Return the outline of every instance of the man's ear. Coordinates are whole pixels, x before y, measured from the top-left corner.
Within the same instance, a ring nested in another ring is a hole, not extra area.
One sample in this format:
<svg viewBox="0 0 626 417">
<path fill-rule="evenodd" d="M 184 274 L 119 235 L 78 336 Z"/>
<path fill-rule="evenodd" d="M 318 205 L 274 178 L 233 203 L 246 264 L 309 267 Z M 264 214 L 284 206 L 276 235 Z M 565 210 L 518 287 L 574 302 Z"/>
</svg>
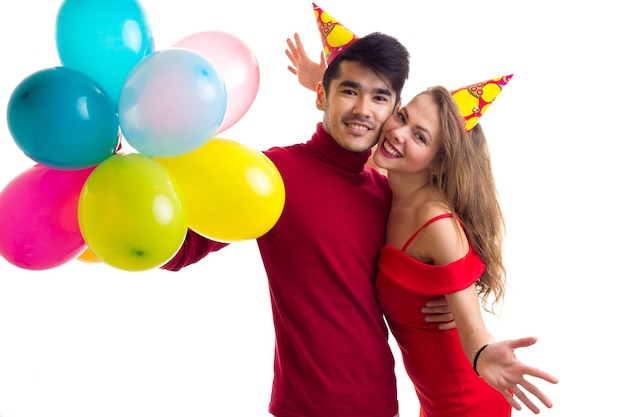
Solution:
<svg viewBox="0 0 626 417">
<path fill-rule="evenodd" d="M 317 83 L 316 92 L 316 105 L 318 110 L 324 110 L 326 97 L 325 91 L 322 82 Z"/>
</svg>

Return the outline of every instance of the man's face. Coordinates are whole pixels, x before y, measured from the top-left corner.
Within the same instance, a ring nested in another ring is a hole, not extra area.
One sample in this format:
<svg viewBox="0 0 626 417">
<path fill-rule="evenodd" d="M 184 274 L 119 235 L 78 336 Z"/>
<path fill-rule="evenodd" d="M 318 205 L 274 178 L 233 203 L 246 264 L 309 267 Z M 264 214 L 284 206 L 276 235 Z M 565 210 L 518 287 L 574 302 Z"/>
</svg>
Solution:
<svg viewBox="0 0 626 417">
<path fill-rule="evenodd" d="M 340 76 L 330 83 L 329 90 L 326 94 L 320 82 L 317 89 L 317 108 L 324 111 L 323 126 L 326 132 L 330 134 L 339 145 L 353 152 L 364 152 L 368 150 L 377 142 L 382 125 L 393 112 L 397 93 L 391 89 L 387 80 L 381 78 L 370 69 L 356 62 L 344 61 L 340 67 Z"/>
</svg>

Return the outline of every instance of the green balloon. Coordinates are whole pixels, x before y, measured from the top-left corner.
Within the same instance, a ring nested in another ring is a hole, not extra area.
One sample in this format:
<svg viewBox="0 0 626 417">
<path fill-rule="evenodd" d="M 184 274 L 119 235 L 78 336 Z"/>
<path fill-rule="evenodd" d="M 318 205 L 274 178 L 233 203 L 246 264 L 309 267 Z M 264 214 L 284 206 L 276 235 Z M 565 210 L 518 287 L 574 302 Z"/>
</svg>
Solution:
<svg viewBox="0 0 626 417">
<path fill-rule="evenodd" d="M 186 235 L 188 224 L 187 206 L 177 183 L 170 178 L 165 168 L 151 158 L 141 154 L 135 153 L 126 155 L 118 154 L 112 156 L 96 167 L 87 180 L 79 198 L 78 209 L 78 218 L 81 231 L 88 246 L 102 262 L 122 270 L 131 271 L 142 271 L 159 267 L 171 259 L 181 246 Z"/>
</svg>

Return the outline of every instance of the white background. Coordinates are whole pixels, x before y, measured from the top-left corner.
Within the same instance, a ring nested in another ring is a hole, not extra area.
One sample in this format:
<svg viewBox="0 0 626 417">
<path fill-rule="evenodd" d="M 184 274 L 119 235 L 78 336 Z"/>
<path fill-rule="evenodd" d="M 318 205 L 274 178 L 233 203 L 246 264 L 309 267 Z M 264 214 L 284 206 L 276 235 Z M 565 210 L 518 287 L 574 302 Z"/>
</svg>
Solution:
<svg viewBox="0 0 626 417">
<path fill-rule="evenodd" d="M 559 385 L 539 384 L 556 403 L 551 411 L 542 407 L 542 416 L 567 417 L 574 415 L 619 416 L 625 370 L 620 339 L 625 325 L 620 288 L 625 275 L 622 265 L 625 228 L 623 211 L 624 89 L 624 28 L 620 3 L 607 0 L 558 2 L 540 1 L 508 2 L 480 0 L 422 1 L 325 0 L 317 4 L 358 35 L 378 30 L 398 37 L 412 53 L 411 76 L 404 93 L 405 99 L 433 83 L 454 88 L 513 72 L 515 76 L 482 121 L 490 141 L 495 173 L 507 222 L 506 261 L 509 272 L 509 289 L 501 317 L 487 319 L 497 339 L 536 334 L 539 344 L 518 352 L 519 357 L 560 377 Z M 39 272 L 22 270 L 0 258 L 0 417 L 77 417 L 266 416 L 272 377 L 273 335 L 266 279 L 254 241 L 235 244 L 178 274 L 159 270 L 137 273 L 120 271 L 106 265 L 73 261 L 55 269 Z M 256 100 L 246 116 L 221 135 L 259 150 L 308 140 L 322 114 L 314 108 L 314 94 L 301 88 L 286 68 L 285 39 L 300 31 L 310 55 L 317 58 L 321 45 L 309 1 L 282 0 L 206 2 L 143 0 L 158 51 L 190 34 L 206 30 L 224 30 L 246 42 L 258 59 L 262 79 Z M 0 3 L 0 102 L 5 115 L 10 93 L 25 77 L 41 69 L 59 65 L 55 42 L 55 20 L 61 1 L 26 0 Z M 14 143 L 4 122 L 0 134 L 0 183 L 2 187 L 33 164 Z M 417 400 L 399 362 L 401 417 L 418 416 Z M 533 415 L 524 410 L 515 416 Z"/>
</svg>

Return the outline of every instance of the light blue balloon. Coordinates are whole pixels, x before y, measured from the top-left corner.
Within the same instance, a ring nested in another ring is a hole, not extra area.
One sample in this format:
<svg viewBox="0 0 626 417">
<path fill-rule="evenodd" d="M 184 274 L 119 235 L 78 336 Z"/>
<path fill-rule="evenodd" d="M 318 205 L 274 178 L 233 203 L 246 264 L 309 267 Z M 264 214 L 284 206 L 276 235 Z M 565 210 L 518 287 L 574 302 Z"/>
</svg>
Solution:
<svg viewBox="0 0 626 417">
<path fill-rule="evenodd" d="M 73 170 L 87 168 L 98 164 L 114 154 L 119 141 L 119 122 L 116 109 L 110 99 L 91 78 L 80 72 L 69 68 L 57 67 L 38 71 L 27 77 L 16 87 L 11 96 L 7 108 L 7 120 L 9 129 L 17 145 L 28 157 L 45 166 L 63 170 Z"/>
<path fill-rule="evenodd" d="M 224 120 L 227 104 L 227 96 L 226 87 L 222 76 L 214 65 L 199 53 L 186 48 L 172 48 L 155 52 L 142 60 L 131 72 L 127 78 L 121 92 L 118 107 L 120 126 L 125 139 L 136 150 L 146 155 L 157 157 L 168 157 L 179 156 L 199 148 L 215 135 Z"/>
<path fill-rule="evenodd" d="M 134 0 L 65 0 L 58 11 L 56 23 L 56 44 L 59 57 L 63 66 L 75 69 L 88 75 L 100 85 L 115 105 L 117 105 L 121 88 L 127 75 L 140 60 L 154 51 L 154 42 L 147 18 L 140 4 Z"/>
</svg>

